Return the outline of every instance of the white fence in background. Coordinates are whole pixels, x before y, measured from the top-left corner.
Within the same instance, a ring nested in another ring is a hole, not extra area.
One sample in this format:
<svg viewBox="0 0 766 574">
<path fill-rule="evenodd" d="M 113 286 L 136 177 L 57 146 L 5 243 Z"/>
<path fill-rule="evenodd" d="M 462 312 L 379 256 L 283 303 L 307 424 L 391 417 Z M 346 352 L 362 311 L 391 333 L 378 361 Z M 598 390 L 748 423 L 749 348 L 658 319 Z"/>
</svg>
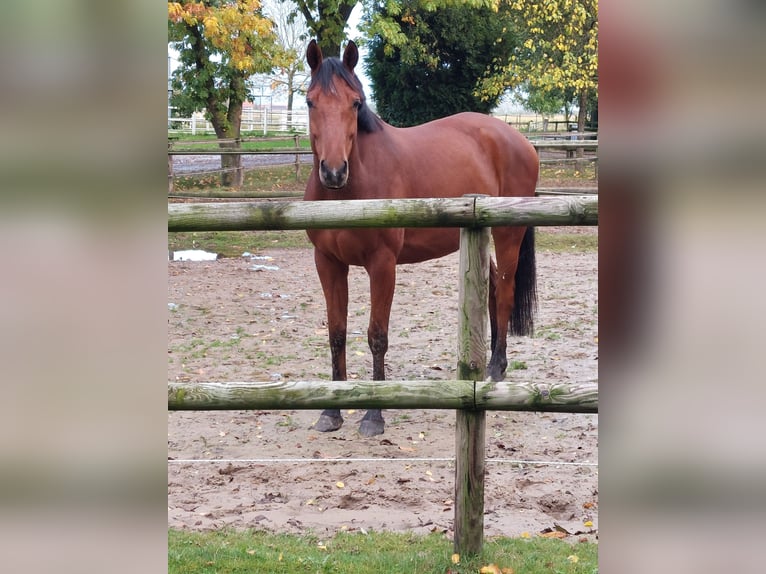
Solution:
<svg viewBox="0 0 766 574">
<path fill-rule="evenodd" d="M 241 132 L 258 132 L 264 134 L 278 132 L 308 134 L 308 114 L 306 110 L 295 110 L 289 113 L 285 110 L 276 110 L 247 108 L 242 112 Z M 214 130 L 212 124 L 204 118 L 203 114 L 196 113 L 190 118 L 168 118 L 168 130 L 172 133 L 213 134 Z"/>
<path fill-rule="evenodd" d="M 265 135 L 269 133 L 291 133 L 308 134 L 308 113 L 305 109 L 289 112 L 284 109 L 271 109 L 247 108 L 243 110 L 241 132 L 255 132 Z M 576 129 L 576 122 L 567 121 L 559 116 L 550 119 L 535 115 L 516 114 L 512 115 L 494 114 L 498 118 L 524 132 L 566 133 Z M 213 134 L 214 130 L 212 124 L 204 118 L 204 113 L 197 112 L 190 118 L 168 117 L 168 129 L 170 133 L 205 134 Z"/>
</svg>

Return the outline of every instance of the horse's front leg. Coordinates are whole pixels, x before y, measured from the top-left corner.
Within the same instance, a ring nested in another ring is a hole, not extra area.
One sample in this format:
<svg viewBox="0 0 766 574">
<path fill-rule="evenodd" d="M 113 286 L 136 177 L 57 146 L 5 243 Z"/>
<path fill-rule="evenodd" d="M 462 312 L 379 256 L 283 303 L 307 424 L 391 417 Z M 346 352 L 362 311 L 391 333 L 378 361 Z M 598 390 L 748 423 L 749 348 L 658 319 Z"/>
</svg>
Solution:
<svg viewBox="0 0 766 574">
<path fill-rule="evenodd" d="M 346 343 L 348 300 L 348 266 L 331 257 L 315 249 L 315 263 L 325 297 L 327 313 L 327 320 L 332 366 L 332 380 L 346 380 L 347 376 L 346 365 Z M 326 409 L 321 414 L 313 428 L 318 431 L 323 432 L 335 431 L 342 427 L 343 421 L 340 409 Z"/>
<path fill-rule="evenodd" d="M 389 322 L 395 286 L 396 270 L 396 260 L 394 254 L 386 252 L 382 254 L 366 267 L 370 280 L 371 306 L 370 320 L 368 328 L 368 342 L 373 358 L 373 380 L 385 380 L 385 357 L 388 347 L 388 336 Z M 385 422 L 380 409 L 369 409 L 361 421 L 359 432 L 364 436 L 375 436 L 384 433 Z"/>
</svg>

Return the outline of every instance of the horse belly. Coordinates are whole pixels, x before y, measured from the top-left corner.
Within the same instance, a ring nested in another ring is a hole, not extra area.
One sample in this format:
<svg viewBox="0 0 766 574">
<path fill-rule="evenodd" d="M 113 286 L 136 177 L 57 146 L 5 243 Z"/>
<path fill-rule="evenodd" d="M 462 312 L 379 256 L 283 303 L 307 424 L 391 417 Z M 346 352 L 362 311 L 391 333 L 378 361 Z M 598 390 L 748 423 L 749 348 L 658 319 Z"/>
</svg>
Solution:
<svg viewBox="0 0 766 574">
<path fill-rule="evenodd" d="M 408 228 L 405 232 L 404 243 L 397 259 L 398 264 L 416 263 L 442 257 L 456 251 L 459 247 L 459 230 L 454 228 Z"/>
</svg>

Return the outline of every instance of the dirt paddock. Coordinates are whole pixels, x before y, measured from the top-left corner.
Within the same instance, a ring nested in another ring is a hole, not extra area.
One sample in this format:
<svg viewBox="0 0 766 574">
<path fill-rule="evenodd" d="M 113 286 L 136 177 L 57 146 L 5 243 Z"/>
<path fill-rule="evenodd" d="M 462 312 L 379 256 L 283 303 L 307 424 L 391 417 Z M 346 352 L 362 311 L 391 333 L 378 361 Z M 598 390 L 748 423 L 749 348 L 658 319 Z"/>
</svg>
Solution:
<svg viewBox="0 0 766 574">
<path fill-rule="evenodd" d="M 340 531 L 380 530 L 451 533 L 454 505 L 454 410 L 383 411 L 387 426 L 385 435 L 365 439 L 356 432 L 363 412 L 344 411 L 345 427 L 334 433 L 324 434 L 311 430 L 317 411 L 274 411 L 168 412 L 168 526 L 185 529 L 249 528 L 328 535 Z M 168 262 L 168 381 L 255 381 L 329 378 L 330 368 L 323 299 L 310 249 L 270 249 L 258 253 L 258 258 L 244 257 L 205 262 Z M 487 412 L 485 534 L 515 536 L 527 532 L 534 534 L 558 526 L 570 532 L 595 534 L 598 526 L 598 415 L 509 412 Z M 507 379 L 527 381 L 588 381 L 597 379 L 598 348 L 597 252 L 537 252 L 539 308 L 534 337 L 509 339 L 509 363 L 517 361 L 517 369 L 507 372 Z M 457 253 L 439 260 L 398 268 L 387 358 L 388 379 L 455 379 L 457 338 Z M 351 268 L 348 340 L 348 378 L 371 379 L 371 357 L 365 340 L 369 308 L 368 281 L 363 269 Z"/>
</svg>

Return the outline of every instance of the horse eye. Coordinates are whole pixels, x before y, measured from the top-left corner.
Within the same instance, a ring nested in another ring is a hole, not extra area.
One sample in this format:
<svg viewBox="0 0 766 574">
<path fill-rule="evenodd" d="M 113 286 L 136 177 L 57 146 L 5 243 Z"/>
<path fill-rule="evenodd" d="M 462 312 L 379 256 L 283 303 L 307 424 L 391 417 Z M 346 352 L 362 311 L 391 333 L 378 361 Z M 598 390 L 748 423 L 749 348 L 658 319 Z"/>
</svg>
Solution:
<svg viewBox="0 0 766 574">
<path fill-rule="evenodd" d="M 308 100 L 307 98 L 306 103 L 308 108 L 310 109 L 314 107 L 314 103 L 312 100 Z"/>
<path fill-rule="evenodd" d="M 355 100 L 353 103 L 353 108 L 357 111 L 361 109 L 362 105 L 362 101 L 360 100 Z"/>
</svg>

